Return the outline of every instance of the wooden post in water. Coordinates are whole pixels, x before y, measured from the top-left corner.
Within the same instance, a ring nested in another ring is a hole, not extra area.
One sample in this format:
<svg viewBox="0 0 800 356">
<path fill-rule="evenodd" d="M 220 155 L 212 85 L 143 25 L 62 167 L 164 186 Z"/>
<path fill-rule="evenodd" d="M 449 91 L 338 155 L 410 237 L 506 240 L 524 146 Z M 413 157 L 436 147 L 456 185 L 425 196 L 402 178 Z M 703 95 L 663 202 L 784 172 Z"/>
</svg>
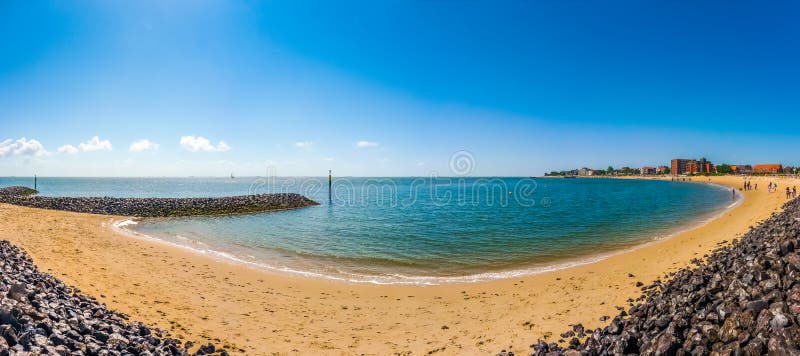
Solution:
<svg viewBox="0 0 800 356">
<path fill-rule="evenodd" d="M 329 202 L 332 201 L 332 172 L 333 171 L 329 170 Z"/>
</svg>

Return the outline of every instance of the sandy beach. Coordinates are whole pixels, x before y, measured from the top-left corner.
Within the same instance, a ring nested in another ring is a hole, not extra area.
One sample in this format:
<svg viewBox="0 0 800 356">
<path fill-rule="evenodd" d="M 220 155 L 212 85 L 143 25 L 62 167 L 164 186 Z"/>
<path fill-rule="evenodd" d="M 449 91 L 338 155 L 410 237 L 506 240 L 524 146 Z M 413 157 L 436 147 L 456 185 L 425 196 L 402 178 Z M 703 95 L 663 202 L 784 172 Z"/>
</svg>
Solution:
<svg viewBox="0 0 800 356">
<path fill-rule="evenodd" d="M 535 275 L 489 282 L 420 286 L 393 286 L 337 282 L 280 274 L 231 263 L 152 240 L 133 237 L 114 231 L 112 224 L 125 218 L 0 205 L 0 237 L 26 250 L 39 267 L 132 318 L 172 331 L 175 336 L 198 342 L 211 341 L 235 353 L 259 354 L 492 354 L 504 349 L 522 353 L 529 351 L 529 345 L 541 337 L 553 341 L 574 322 L 592 328 L 604 325 L 599 318 L 618 314 L 616 307 L 628 307 L 626 300 L 642 295 L 636 282 L 649 283 L 687 265 L 694 258 L 700 258 L 724 241 L 728 241 L 778 210 L 786 200 L 782 190 L 769 194 L 765 188 L 771 179 L 782 187 L 800 185 L 800 180 L 753 178 L 760 190 L 745 192 L 742 203 L 714 220 L 661 241 L 593 263 Z M 742 177 L 711 177 L 710 182 L 737 188 L 742 186 Z M 710 178 L 697 177 L 693 181 L 702 184 Z"/>
</svg>

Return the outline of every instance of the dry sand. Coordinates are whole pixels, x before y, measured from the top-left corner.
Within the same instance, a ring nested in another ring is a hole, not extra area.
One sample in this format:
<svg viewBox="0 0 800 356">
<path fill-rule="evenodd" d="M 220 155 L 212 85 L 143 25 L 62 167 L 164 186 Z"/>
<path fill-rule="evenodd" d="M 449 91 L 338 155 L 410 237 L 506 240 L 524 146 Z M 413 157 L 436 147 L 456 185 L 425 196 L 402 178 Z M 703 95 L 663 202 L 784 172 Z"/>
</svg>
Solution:
<svg viewBox="0 0 800 356">
<path fill-rule="evenodd" d="M 172 331 L 173 335 L 197 342 L 210 341 L 227 347 L 235 353 L 258 354 L 427 354 L 494 354 L 505 348 L 524 354 L 536 339 L 550 335 L 549 340 L 554 340 L 573 323 L 578 322 L 588 327 L 601 327 L 600 316 L 617 314 L 616 306 L 627 306 L 626 300 L 642 295 L 635 282 L 648 283 L 688 264 L 692 258 L 701 258 L 723 240 L 730 240 L 776 211 L 786 199 L 782 192 L 767 194 L 767 178 L 753 178 L 759 185 L 759 191 L 746 192 L 742 204 L 713 221 L 670 238 L 590 264 L 525 277 L 488 282 L 427 286 L 393 286 L 345 283 L 279 274 L 230 263 L 155 241 L 131 237 L 112 231 L 111 224 L 124 218 L 33 209 L 0 204 L 0 239 L 5 239 L 27 250 L 38 266 L 121 312 Z M 713 182 L 739 188 L 743 182 L 740 177 L 713 177 Z M 800 181 L 778 180 L 782 190 L 788 185 L 800 185 Z"/>
</svg>

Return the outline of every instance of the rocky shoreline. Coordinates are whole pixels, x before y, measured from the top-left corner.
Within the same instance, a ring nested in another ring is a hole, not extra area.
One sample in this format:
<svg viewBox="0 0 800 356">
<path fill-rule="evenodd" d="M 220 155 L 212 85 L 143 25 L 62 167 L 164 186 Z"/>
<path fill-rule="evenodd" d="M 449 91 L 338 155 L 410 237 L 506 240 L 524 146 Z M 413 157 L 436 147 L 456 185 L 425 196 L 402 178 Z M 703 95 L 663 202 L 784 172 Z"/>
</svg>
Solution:
<svg viewBox="0 0 800 356">
<path fill-rule="evenodd" d="M 189 349 L 194 347 L 190 342 L 183 343 L 179 340 L 172 338 L 165 332 L 138 322 L 129 322 L 127 316 L 110 310 L 93 298 L 81 294 L 79 290 L 70 288 L 50 274 L 40 272 L 27 254 L 7 241 L 0 241 L 0 355 L 36 355 L 40 354 L 63 355 L 189 355 Z M 198 348 L 192 355 L 227 355 L 226 351 L 217 349 L 210 343 Z"/>
<path fill-rule="evenodd" d="M 242 214 L 301 208 L 320 204 L 302 195 L 293 193 L 262 194 L 214 198 L 125 198 L 103 197 L 51 197 L 35 196 L 36 191 L 25 187 L 9 187 L 0 189 L 0 202 L 28 207 L 85 213 L 140 217 L 169 217 Z"/>
<path fill-rule="evenodd" d="M 657 280 L 651 285 L 642 287 L 643 294 L 635 300 L 630 298 L 628 308 L 618 307 L 620 314 L 613 318 L 605 316 L 600 321 L 610 320 L 610 324 L 601 329 L 587 330 L 579 323 L 560 335 L 559 342 L 546 342 L 541 340 L 531 345 L 532 355 L 604 355 L 608 354 L 681 355 L 800 355 L 800 200 L 795 199 L 785 204 L 783 211 L 772 216 L 740 237 L 718 248 L 703 261 L 693 260 L 694 266 L 671 274 L 668 281 Z M 503 350 L 499 355 L 514 355 Z"/>
<path fill-rule="evenodd" d="M 12 187 L 0 188 L 0 199 L 6 199 L 12 197 L 26 197 L 40 193 L 38 191 L 27 187 L 17 186 L 10 186 Z"/>
</svg>

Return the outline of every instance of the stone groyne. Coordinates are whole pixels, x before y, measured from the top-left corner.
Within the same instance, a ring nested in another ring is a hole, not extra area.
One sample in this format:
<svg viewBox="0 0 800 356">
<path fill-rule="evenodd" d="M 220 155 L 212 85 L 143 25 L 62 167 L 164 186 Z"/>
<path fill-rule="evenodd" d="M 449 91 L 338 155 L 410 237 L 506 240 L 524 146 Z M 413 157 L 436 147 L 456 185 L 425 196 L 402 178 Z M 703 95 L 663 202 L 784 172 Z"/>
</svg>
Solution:
<svg viewBox="0 0 800 356">
<path fill-rule="evenodd" d="M 26 187 L 8 187 L 0 189 L 0 203 L 5 203 L 27 207 L 60 210 L 83 213 L 140 217 L 169 217 L 242 214 L 301 208 L 320 204 L 299 194 L 291 193 L 262 194 L 212 198 L 126 198 L 104 197 L 55 197 L 35 196 L 36 191 Z"/>
</svg>

